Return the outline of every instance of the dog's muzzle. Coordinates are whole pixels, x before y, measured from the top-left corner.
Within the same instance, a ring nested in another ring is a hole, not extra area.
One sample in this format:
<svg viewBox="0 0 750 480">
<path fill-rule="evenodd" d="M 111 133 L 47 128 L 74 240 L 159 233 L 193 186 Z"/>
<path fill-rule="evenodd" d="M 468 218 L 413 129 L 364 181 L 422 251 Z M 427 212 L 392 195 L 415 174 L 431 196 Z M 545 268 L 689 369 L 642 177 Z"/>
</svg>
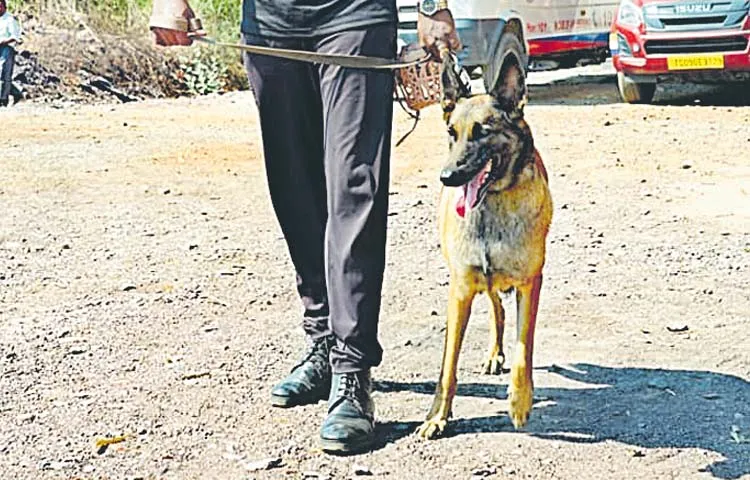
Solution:
<svg viewBox="0 0 750 480">
<path fill-rule="evenodd" d="M 458 187 L 468 184 L 485 166 L 487 162 L 482 162 L 477 165 L 473 164 L 466 164 L 455 167 L 447 167 L 442 170 L 440 174 L 440 180 L 445 187 Z"/>
</svg>

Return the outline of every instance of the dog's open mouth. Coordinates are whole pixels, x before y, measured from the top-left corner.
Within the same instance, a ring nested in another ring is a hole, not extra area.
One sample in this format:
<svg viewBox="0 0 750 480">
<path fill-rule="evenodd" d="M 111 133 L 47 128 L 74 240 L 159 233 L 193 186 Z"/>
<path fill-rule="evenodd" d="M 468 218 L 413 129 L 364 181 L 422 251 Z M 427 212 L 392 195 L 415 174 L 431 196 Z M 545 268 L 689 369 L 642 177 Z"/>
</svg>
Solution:
<svg viewBox="0 0 750 480">
<path fill-rule="evenodd" d="M 460 217 L 464 217 L 467 212 L 477 207 L 483 200 L 493 180 L 491 173 L 493 169 L 494 159 L 490 159 L 485 164 L 483 168 L 467 183 L 460 187 L 459 193 L 456 205 L 456 211 Z"/>
</svg>

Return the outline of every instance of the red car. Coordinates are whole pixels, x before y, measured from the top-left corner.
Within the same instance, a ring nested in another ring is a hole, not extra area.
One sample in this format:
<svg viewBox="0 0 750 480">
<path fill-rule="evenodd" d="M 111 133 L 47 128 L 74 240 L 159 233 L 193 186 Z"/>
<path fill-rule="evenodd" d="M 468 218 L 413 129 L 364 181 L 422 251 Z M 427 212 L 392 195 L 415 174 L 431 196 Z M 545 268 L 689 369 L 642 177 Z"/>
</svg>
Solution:
<svg viewBox="0 0 750 480">
<path fill-rule="evenodd" d="M 617 74 L 619 91 L 623 100 L 629 103 L 648 103 L 652 100 L 657 82 L 670 77 L 687 82 L 706 83 L 733 81 L 745 81 L 750 87 L 750 0 L 706 0 L 702 1 L 656 0 L 621 0 L 610 34 L 610 48 Z"/>
</svg>

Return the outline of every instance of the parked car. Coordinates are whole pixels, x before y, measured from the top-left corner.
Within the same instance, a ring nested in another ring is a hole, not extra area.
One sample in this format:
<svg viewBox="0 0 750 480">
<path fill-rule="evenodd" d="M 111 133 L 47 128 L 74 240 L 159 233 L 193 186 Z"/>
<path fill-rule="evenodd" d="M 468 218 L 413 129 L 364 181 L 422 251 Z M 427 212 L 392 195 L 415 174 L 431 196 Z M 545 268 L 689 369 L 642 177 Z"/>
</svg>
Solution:
<svg viewBox="0 0 750 480">
<path fill-rule="evenodd" d="M 648 103 L 652 101 L 657 83 L 666 79 L 702 83 L 737 81 L 750 82 L 750 53 L 748 49 L 750 41 L 750 0 L 667 1 L 661 0 L 622 0 L 610 33 L 610 47 L 614 66 L 617 71 L 618 89 L 623 100 L 629 103 Z"/>
<path fill-rule="evenodd" d="M 572 66 L 582 59 L 600 62 L 609 55 L 608 36 L 619 0 L 455 0 L 449 3 L 456 22 L 456 27 L 465 49 L 457 55 L 461 64 L 473 78 L 484 77 L 485 87 L 493 86 L 501 63 L 509 48 L 517 52 L 526 67 L 530 61 L 551 61 L 563 67 Z M 416 43 L 417 0 L 397 0 L 399 15 L 399 44 Z"/>
</svg>

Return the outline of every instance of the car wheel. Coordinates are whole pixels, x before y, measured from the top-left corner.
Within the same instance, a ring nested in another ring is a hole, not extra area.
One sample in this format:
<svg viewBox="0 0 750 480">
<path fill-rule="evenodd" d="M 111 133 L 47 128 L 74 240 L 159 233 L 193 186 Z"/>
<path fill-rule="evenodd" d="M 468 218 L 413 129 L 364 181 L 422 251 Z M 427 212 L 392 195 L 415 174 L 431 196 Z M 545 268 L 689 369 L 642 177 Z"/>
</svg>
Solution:
<svg viewBox="0 0 750 480">
<path fill-rule="evenodd" d="M 502 35 L 489 65 L 483 69 L 483 82 L 487 93 L 492 92 L 500 79 L 500 73 L 505 62 L 509 55 L 514 55 L 519 65 L 522 66 L 525 75 L 528 68 L 528 61 L 520 40 L 514 33 L 507 32 Z"/>
<path fill-rule="evenodd" d="M 632 104 L 650 104 L 653 99 L 656 87 L 656 83 L 637 83 L 623 73 L 618 71 L 617 76 L 617 83 L 620 96 L 623 101 Z"/>
</svg>

